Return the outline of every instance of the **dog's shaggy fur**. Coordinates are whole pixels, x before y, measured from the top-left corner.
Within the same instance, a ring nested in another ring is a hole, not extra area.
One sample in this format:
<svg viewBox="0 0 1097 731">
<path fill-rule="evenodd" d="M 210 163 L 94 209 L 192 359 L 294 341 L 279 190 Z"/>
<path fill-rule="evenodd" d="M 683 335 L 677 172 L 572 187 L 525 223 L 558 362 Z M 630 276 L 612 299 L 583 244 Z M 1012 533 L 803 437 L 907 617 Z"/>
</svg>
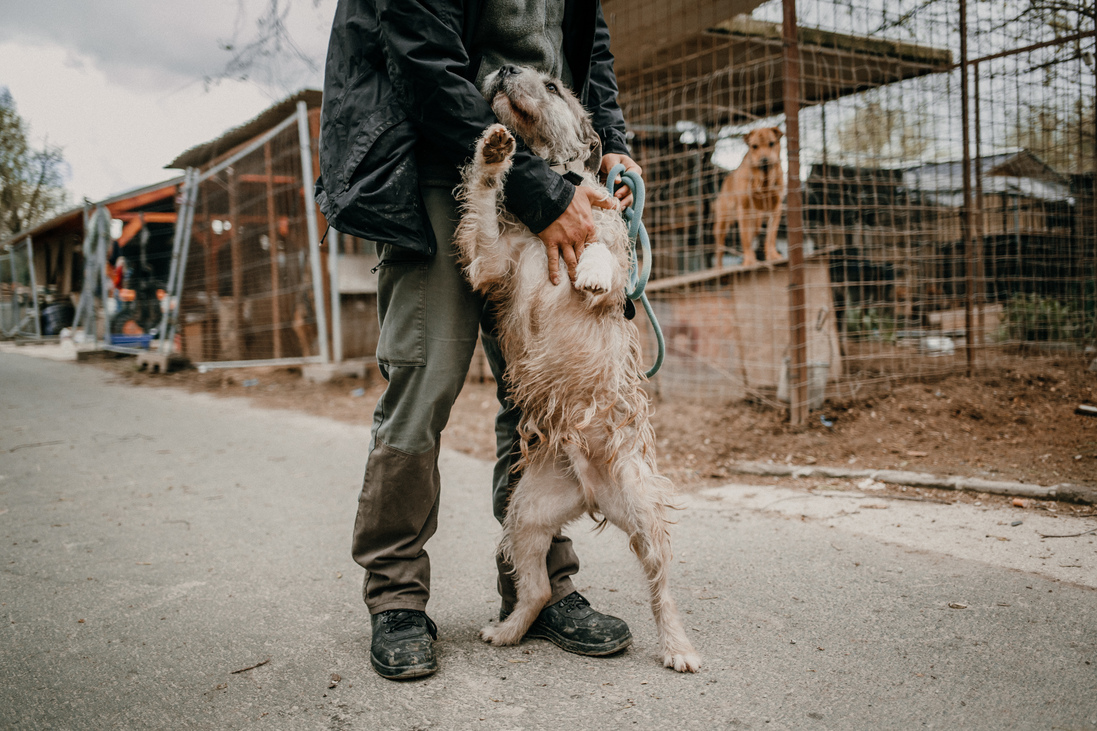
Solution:
<svg viewBox="0 0 1097 731">
<path fill-rule="evenodd" d="M 583 161 L 583 185 L 601 189 L 596 176 L 601 158 L 599 141 L 581 104 L 560 82 L 530 69 L 505 67 L 485 80 L 485 95 L 502 124 L 492 125 L 480 139 L 474 159 L 463 172 L 462 217 L 455 236 L 470 285 L 495 301 L 511 396 L 523 413 L 520 426 L 522 475 L 510 497 L 500 549 L 514 565 L 519 601 L 506 621 L 482 629 L 480 637 L 496 645 L 518 644 L 551 595 L 545 559 L 553 535 L 584 514 L 599 514 L 625 531 L 646 572 L 665 665 L 681 672 L 698 670 L 700 660 L 686 635 L 668 585 L 668 569 L 672 557 L 667 526 L 672 484 L 656 470 L 654 433 L 649 420 L 649 401 L 642 388 L 641 350 L 636 326 L 623 315 L 628 259 L 627 230 L 618 211 L 593 209 L 597 242 L 588 244 L 580 256 L 575 281 L 552 284 L 547 275 L 547 255 L 542 241 L 505 210 L 501 191 L 519 136 L 534 152 L 552 163 Z"/>
<path fill-rule="evenodd" d="M 766 225 L 764 248 L 765 261 L 770 262 L 780 258 L 775 244 L 782 213 L 785 184 L 780 155 L 781 131 L 775 127 L 754 129 L 744 137 L 749 150 L 739 167 L 724 179 L 715 204 L 715 222 L 714 226 L 715 248 L 714 267 L 721 268 L 726 236 L 733 221 L 737 223 L 743 254 L 743 266 L 750 266 L 757 263 L 753 240 L 765 221 Z"/>
</svg>

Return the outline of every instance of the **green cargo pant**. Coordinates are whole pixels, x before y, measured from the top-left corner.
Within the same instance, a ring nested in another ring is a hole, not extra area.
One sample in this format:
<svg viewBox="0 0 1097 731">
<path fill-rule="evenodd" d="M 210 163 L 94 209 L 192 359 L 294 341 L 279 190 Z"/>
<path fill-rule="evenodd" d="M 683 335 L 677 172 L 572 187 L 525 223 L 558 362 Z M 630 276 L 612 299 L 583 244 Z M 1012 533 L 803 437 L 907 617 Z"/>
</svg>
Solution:
<svg viewBox="0 0 1097 731">
<path fill-rule="evenodd" d="M 458 218 L 457 205 L 449 188 L 423 187 L 422 191 L 439 250 L 433 258 L 400 247 L 381 245 L 378 275 L 378 305 L 380 336 L 377 351 L 378 365 L 388 384 L 376 407 L 363 487 L 360 495 L 352 548 L 354 560 L 366 569 L 363 597 L 372 614 L 391 609 L 425 609 L 429 597 L 430 561 L 424 546 L 437 528 L 440 491 L 438 460 L 441 433 L 466 377 L 479 333 L 496 381 L 500 406 L 496 421 L 497 461 L 494 472 L 493 503 L 495 516 L 501 523 L 512 483 L 519 413 L 507 398 L 503 381 L 504 364 L 488 303 L 471 289 L 457 265 L 453 236 Z M 546 558 L 555 602 L 575 590 L 570 577 L 579 570 L 578 562 L 569 539 L 557 535 Z M 517 599 L 510 567 L 497 557 L 498 586 L 503 608 L 509 611 Z"/>
</svg>

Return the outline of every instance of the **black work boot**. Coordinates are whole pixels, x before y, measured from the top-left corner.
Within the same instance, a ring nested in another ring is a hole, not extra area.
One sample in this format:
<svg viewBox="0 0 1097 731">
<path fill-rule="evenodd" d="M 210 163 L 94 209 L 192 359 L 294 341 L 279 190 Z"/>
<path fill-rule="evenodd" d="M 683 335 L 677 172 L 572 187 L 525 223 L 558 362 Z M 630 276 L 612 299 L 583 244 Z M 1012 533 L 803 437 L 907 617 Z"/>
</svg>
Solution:
<svg viewBox="0 0 1097 731">
<path fill-rule="evenodd" d="M 417 678 L 433 674 L 438 668 L 431 640 L 437 639 L 437 627 L 423 611 L 398 609 L 383 611 L 371 617 L 372 632 L 371 649 L 371 663 L 377 673 L 387 679 L 399 680 Z"/>
<path fill-rule="evenodd" d="M 627 624 L 621 619 L 595 611 L 581 594 L 574 592 L 559 601 L 544 608 L 526 633 L 525 638 L 546 639 L 568 652 L 591 656 L 606 656 L 622 651 L 631 644 L 632 636 Z M 506 619 L 510 612 L 501 609 L 500 621 Z"/>
</svg>

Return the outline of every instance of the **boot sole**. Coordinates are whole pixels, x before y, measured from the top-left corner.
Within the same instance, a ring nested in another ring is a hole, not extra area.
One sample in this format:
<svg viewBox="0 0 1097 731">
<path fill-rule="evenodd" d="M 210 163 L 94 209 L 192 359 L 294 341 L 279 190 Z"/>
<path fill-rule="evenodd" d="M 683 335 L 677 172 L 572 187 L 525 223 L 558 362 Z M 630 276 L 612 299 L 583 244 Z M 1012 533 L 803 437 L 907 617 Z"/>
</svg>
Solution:
<svg viewBox="0 0 1097 731">
<path fill-rule="evenodd" d="M 371 653 L 371 664 L 377 674 L 386 679 L 393 680 L 407 680 L 424 677 L 434 674 L 438 670 L 438 666 L 436 662 L 429 664 L 423 664 L 408 666 L 389 666 L 379 662 Z"/>
<path fill-rule="evenodd" d="M 580 643 L 552 632 L 546 628 L 535 625 L 526 632 L 525 639 L 541 639 L 549 641 L 567 652 L 584 656 L 601 657 L 617 654 L 631 645 L 633 636 L 629 633 L 615 642 L 592 645 Z"/>
</svg>

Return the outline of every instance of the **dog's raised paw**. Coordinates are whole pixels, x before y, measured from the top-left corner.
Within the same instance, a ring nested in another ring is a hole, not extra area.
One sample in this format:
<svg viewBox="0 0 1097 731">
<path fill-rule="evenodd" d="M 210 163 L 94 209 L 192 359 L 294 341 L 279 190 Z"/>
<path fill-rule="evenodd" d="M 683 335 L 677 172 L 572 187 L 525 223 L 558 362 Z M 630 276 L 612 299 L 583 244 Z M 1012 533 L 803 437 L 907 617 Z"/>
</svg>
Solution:
<svg viewBox="0 0 1097 731">
<path fill-rule="evenodd" d="M 494 165 L 505 161 L 515 152 L 516 144 L 513 136 L 502 124 L 495 124 L 488 128 L 481 140 L 481 154 L 485 163 Z"/>
<path fill-rule="evenodd" d="M 701 662 L 700 656 L 695 653 L 678 653 L 674 654 L 667 654 L 664 658 L 664 666 L 673 669 L 678 672 L 687 672 L 694 673 L 698 672 Z"/>
</svg>

